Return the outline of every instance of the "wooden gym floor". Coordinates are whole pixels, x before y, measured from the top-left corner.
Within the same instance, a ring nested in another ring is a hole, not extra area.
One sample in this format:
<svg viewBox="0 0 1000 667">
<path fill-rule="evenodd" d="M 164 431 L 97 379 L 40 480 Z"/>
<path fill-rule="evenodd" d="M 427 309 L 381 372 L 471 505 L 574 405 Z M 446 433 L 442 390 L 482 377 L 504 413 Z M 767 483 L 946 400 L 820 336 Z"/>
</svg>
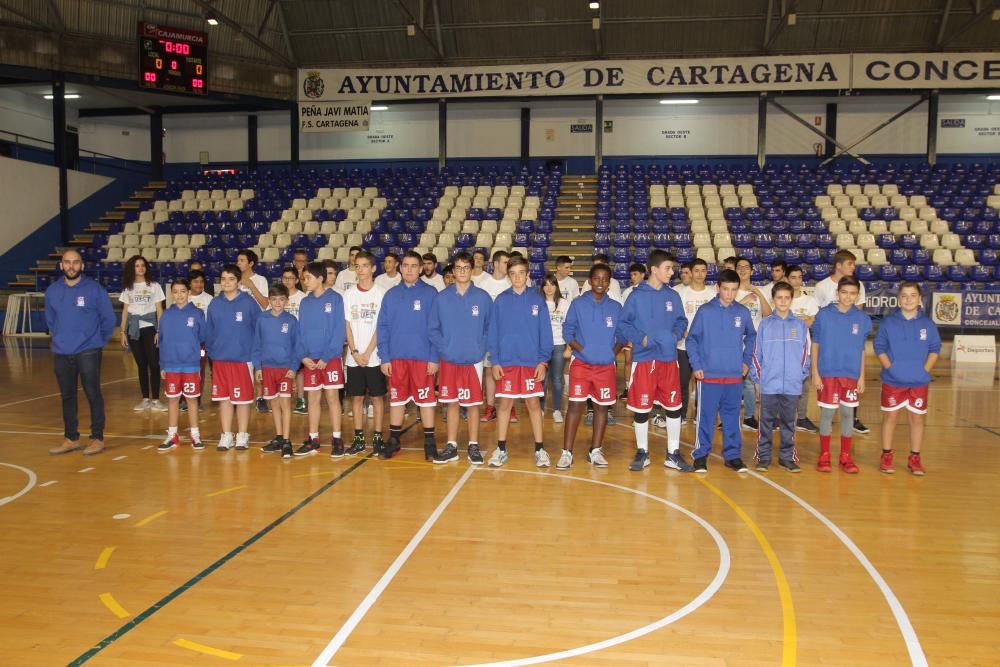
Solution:
<svg viewBox="0 0 1000 667">
<path fill-rule="evenodd" d="M 131 358 L 109 347 L 102 372 L 108 416 L 107 450 L 98 457 L 49 457 L 46 450 L 61 440 L 60 412 L 50 353 L 39 343 L 7 340 L 0 363 L 0 586 L 0 662 L 4 667 L 54 665 L 407 665 L 532 664 L 603 665 L 996 665 L 1000 622 L 1000 396 L 994 372 L 956 369 L 942 361 L 933 384 L 924 458 L 929 474 L 918 480 L 901 465 L 894 476 L 877 472 L 879 420 L 875 367 L 860 415 L 873 432 L 856 439 L 861 475 L 815 473 L 817 437 L 798 434 L 803 472 L 736 475 L 713 458 L 706 478 L 662 469 L 664 433 L 652 428 L 653 466 L 638 474 L 626 470 L 634 445 L 624 409 L 607 436 L 608 470 L 593 470 L 584 461 L 590 427 L 582 426 L 572 471 L 535 470 L 526 418 L 512 428 L 511 461 L 502 471 L 426 464 L 414 448 L 392 461 L 317 456 L 287 461 L 257 451 L 156 453 L 167 416 L 131 412 L 138 393 Z M 271 437 L 271 416 L 253 414 L 253 442 Z M 556 461 L 562 429 L 546 419 L 548 449 Z M 213 409 L 201 426 L 209 441 L 218 433 Z M 419 426 L 404 436 L 404 447 L 420 447 Z M 481 437 L 487 452 L 495 441 L 494 424 Z M 294 416 L 294 436 L 302 437 L 305 417 Z M 752 434 L 745 434 L 744 459 L 752 459 Z M 81 392 L 82 431 L 89 424 Z"/>
</svg>

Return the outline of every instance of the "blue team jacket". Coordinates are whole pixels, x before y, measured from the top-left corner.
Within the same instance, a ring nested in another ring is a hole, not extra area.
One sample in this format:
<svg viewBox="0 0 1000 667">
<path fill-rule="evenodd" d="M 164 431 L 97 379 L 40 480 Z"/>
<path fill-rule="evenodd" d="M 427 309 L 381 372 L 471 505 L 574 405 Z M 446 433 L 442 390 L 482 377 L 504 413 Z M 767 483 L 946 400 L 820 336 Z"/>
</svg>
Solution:
<svg viewBox="0 0 1000 667">
<path fill-rule="evenodd" d="M 721 303 L 718 296 L 698 309 L 687 337 L 686 347 L 692 370 L 702 370 L 707 379 L 734 379 L 743 377 L 742 364 L 751 365 L 756 336 L 749 309 L 735 301 L 725 308 Z"/>
<path fill-rule="evenodd" d="M 454 283 L 438 294 L 431 309 L 428 332 L 432 345 L 440 359 L 453 364 L 467 365 L 481 362 L 485 354 L 488 325 L 493 305 L 492 299 L 487 292 L 471 284 L 464 295 L 460 295 Z"/>
<path fill-rule="evenodd" d="M 625 343 L 624 338 L 618 334 L 618 329 L 622 306 L 606 294 L 600 303 L 596 301 L 592 291 L 588 291 L 571 302 L 563 327 L 563 337 L 567 344 L 574 339 L 584 348 L 581 352 L 573 351 L 573 356 L 590 365 L 607 365 L 615 362 L 614 348 L 617 342 Z"/>
<path fill-rule="evenodd" d="M 342 296 L 332 289 L 326 289 L 319 298 L 310 293 L 301 300 L 299 307 L 299 332 L 296 356 L 299 361 L 306 358 L 324 361 L 341 358 L 346 338 L 346 323 L 344 306 Z"/>
<path fill-rule="evenodd" d="M 103 348 L 113 333 L 116 323 L 113 307 L 106 291 L 101 285 L 89 277 L 82 276 L 75 286 L 67 286 L 64 277 L 51 284 L 45 291 L 45 318 L 52 338 L 51 344 L 54 354 L 71 355 L 90 350 Z"/>
<path fill-rule="evenodd" d="M 832 303 L 818 311 L 812 329 L 812 343 L 819 346 L 817 369 L 821 378 L 831 378 L 835 377 L 856 378 L 860 376 L 862 360 L 866 338 L 872 328 L 870 317 L 854 306 L 845 313 L 841 313 L 836 303 Z"/>
<path fill-rule="evenodd" d="M 677 359 L 677 342 L 684 337 L 688 322 L 681 299 L 675 290 L 665 285 L 656 290 L 646 282 L 642 282 L 633 289 L 626 301 L 622 311 L 619 323 L 619 335 L 632 343 L 633 361 L 672 361 Z M 643 347 L 642 340 L 647 337 L 647 346 Z"/>
<path fill-rule="evenodd" d="M 912 320 L 907 320 L 899 310 L 884 318 L 875 337 L 873 346 L 876 354 L 887 354 L 891 362 L 891 366 L 881 372 L 882 382 L 896 387 L 907 388 L 925 386 L 931 381 L 931 376 L 923 367 L 930 353 L 940 353 L 941 341 L 937 327 L 921 308 Z"/>
<path fill-rule="evenodd" d="M 208 307 L 205 337 L 207 354 L 213 361 L 230 361 L 247 362 L 251 361 L 254 334 L 257 319 L 261 312 L 259 305 L 250 295 L 240 291 L 231 302 L 222 292 L 212 300 Z"/>
<path fill-rule="evenodd" d="M 754 382 L 760 385 L 762 394 L 801 395 L 803 382 L 809 373 L 811 340 L 808 328 L 802 320 L 791 313 L 783 320 L 776 312 L 763 319 L 757 331 L 750 368 L 750 375 Z"/>
<path fill-rule="evenodd" d="M 170 306 L 163 313 L 160 320 L 158 341 L 160 366 L 164 371 L 179 373 L 192 373 L 200 371 L 201 355 L 201 345 L 204 341 L 207 328 L 205 314 L 195 305 L 190 301 L 181 309 L 175 304 Z"/>
<path fill-rule="evenodd" d="M 256 325 L 252 360 L 255 370 L 266 368 L 289 369 L 298 369 L 301 359 L 298 355 L 299 321 L 286 310 L 276 316 L 269 310 L 261 313 Z"/>
<path fill-rule="evenodd" d="M 543 361 L 547 361 L 552 357 L 553 341 L 550 318 L 544 298 L 537 290 L 528 288 L 519 296 L 511 287 L 496 297 L 491 315 L 488 331 L 487 348 L 490 354 L 492 364 L 503 367 L 516 366 L 533 368 Z"/>
<path fill-rule="evenodd" d="M 377 345 L 379 357 L 384 364 L 396 359 L 437 362 L 439 358 L 437 352 L 432 345 L 428 333 L 430 316 L 439 292 L 433 287 L 419 279 L 410 287 L 403 281 L 387 291 L 383 300 L 377 323 Z"/>
</svg>

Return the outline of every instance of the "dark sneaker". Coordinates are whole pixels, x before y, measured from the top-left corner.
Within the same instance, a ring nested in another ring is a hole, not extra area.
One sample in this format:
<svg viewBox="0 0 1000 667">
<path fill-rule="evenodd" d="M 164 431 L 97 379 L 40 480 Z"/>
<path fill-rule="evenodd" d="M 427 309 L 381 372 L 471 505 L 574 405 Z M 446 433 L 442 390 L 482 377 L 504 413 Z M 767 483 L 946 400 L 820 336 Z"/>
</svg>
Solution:
<svg viewBox="0 0 1000 667">
<path fill-rule="evenodd" d="M 366 444 L 364 434 L 355 434 L 353 438 L 351 446 L 346 450 L 346 454 L 350 456 L 354 456 L 366 450 Z"/>
<path fill-rule="evenodd" d="M 298 457 L 311 455 L 320 451 L 320 444 L 317 440 L 307 439 L 299 448 L 294 451 L 294 456 Z"/>
<path fill-rule="evenodd" d="M 289 459 L 293 457 L 293 446 L 290 440 L 285 439 L 282 443 L 281 451 L 281 455 L 283 459 Z"/>
<path fill-rule="evenodd" d="M 759 431 L 759 422 L 755 417 L 751 416 L 743 420 L 742 425 L 743 430 L 752 431 Z"/>
<path fill-rule="evenodd" d="M 278 436 L 276 436 L 261 448 L 262 453 L 273 453 L 280 452 L 283 444 L 284 443 L 284 439 Z"/>
<path fill-rule="evenodd" d="M 707 457 L 699 457 L 694 459 L 693 464 L 694 472 L 697 473 L 704 474 L 708 472 L 707 461 Z"/>
<path fill-rule="evenodd" d="M 179 437 L 175 434 L 164 440 L 156 449 L 160 452 L 166 452 L 176 448 L 179 446 Z"/>
<path fill-rule="evenodd" d="M 779 466 L 784 469 L 791 473 L 798 473 L 802 471 L 798 464 L 794 461 L 779 461 Z"/>
<path fill-rule="evenodd" d="M 637 449 L 635 456 L 629 466 L 629 471 L 641 471 L 650 465 L 648 450 Z"/>
<path fill-rule="evenodd" d="M 584 420 L 584 424 L 587 425 L 592 425 L 593 423 L 594 418 L 594 414 L 592 411 L 588 411 L 585 416 Z"/>
<path fill-rule="evenodd" d="M 737 458 L 725 461 L 725 466 L 739 473 L 748 472 L 748 468 L 746 466 L 740 458 Z"/>
<path fill-rule="evenodd" d="M 297 398 L 294 407 L 293 411 L 295 414 L 304 415 L 308 414 L 306 402 L 304 398 Z"/>
<path fill-rule="evenodd" d="M 400 442 L 396 439 L 390 438 L 389 442 L 383 445 L 379 454 L 379 458 L 384 459 L 391 459 L 394 455 L 400 451 L 401 447 Z"/>
<path fill-rule="evenodd" d="M 438 453 L 435 440 L 430 439 L 425 439 L 424 444 L 424 450 L 425 460 L 429 462 L 434 461 L 438 457 Z"/>
<path fill-rule="evenodd" d="M 468 459 L 472 465 L 483 465 L 484 459 L 478 444 L 474 443 L 470 443 L 467 450 L 467 455 Z"/>
<path fill-rule="evenodd" d="M 862 434 L 866 434 L 870 433 L 870 429 L 859 420 L 860 419 L 855 418 L 853 426 L 853 430 L 858 433 Z"/>
<path fill-rule="evenodd" d="M 187 404 L 186 399 L 182 399 L 180 402 L 179 407 L 180 412 L 185 413 L 189 410 Z"/>
<path fill-rule="evenodd" d="M 375 456 L 379 456 L 385 447 L 385 443 L 381 432 L 377 432 L 373 434 L 373 452 Z"/>
<path fill-rule="evenodd" d="M 270 413 L 271 411 L 265 399 L 261 397 L 256 399 L 256 408 L 258 413 L 265 414 Z"/>
<path fill-rule="evenodd" d="M 192 440 L 191 444 L 193 451 L 204 451 L 205 447 L 204 443 L 200 440 Z"/>
<path fill-rule="evenodd" d="M 771 464 L 769 460 L 759 460 L 755 466 L 755 470 L 761 472 L 767 472 Z"/>
<path fill-rule="evenodd" d="M 331 458 L 338 459 L 344 457 L 345 453 L 345 450 L 342 439 L 338 438 L 332 438 L 332 447 Z"/>
<path fill-rule="evenodd" d="M 680 451 L 672 453 L 668 453 L 664 462 L 665 467 L 677 470 L 683 472 L 692 472 L 694 469 L 692 465 L 686 462 Z"/>
<path fill-rule="evenodd" d="M 804 432 L 813 433 L 813 434 L 818 433 L 818 428 L 809 418 L 805 417 L 804 418 L 798 419 L 796 423 L 796 430 Z"/>
<path fill-rule="evenodd" d="M 458 460 L 459 458 L 458 450 L 456 445 L 452 443 L 448 443 L 445 449 L 438 454 L 432 461 L 436 464 L 444 464 Z"/>
</svg>

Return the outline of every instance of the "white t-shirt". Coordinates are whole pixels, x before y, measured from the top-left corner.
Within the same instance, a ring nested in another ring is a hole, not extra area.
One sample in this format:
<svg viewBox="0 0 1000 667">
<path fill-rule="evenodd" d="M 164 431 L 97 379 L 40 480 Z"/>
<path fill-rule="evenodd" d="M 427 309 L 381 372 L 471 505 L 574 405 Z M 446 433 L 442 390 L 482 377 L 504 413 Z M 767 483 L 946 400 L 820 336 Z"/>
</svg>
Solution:
<svg viewBox="0 0 1000 667">
<path fill-rule="evenodd" d="M 301 301 L 305 298 L 306 294 L 304 291 L 299 290 L 292 294 L 288 297 L 288 301 L 285 310 L 298 319 L 299 315 L 299 309 Z"/>
<path fill-rule="evenodd" d="M 375 285 L 379 287 L 384 291 L 387 291 L 401 282 L 401 274 L 397 271 L 395 277 L 390 277 L 387 273 L 383 273 L 377 276 L 374 281 Z"/>
<path fill-rule="evenodd" d="M 773 308 L 773 299 L 772 290 L 775 283 L 774 281 L 771 281 L 758 288 L 763 294 L 769 305 Z"/>
<path fill-rule="evenodd" d="M 762 307 L 760 301 L 753 292 L 743 289 L 738 289 L 735 299 L 737 303 L 742 303 L 743 299 L 749 295 L 754 294 L 754 298 L 750 301 L 744 304 L 750 311 L 753 324 L 755 329 L 758 328 L 762 319 Z"/>
<path fill-rule="evenodd" d="M 269 286 L 267 279 L 265 277 L 255 273 L 251 278 L 251 281 L 265 299 L 266 300 L 268 298 Z M 240 283 L 239 290 L 248 293 L 251 297 L 255 297 L 249 288 Z M 266 302 L 265 305 L 260 307 L 263 311 L 270 307 Z M 221 291 L 217 291 L 217 293 L 221 293 Z"/>
<path fill-rule="evenodd" d="M 430 277 L 429 277 L 422 273 L 420 279 L 424 282 L 434 287 L 439 293 L 445 289 L 445 285 L 442 276 L 436 272 Z"/>
<path fill-rule="evenodd" d="M 696 313 L 699 308 L 714 299 L 718 293 L 716 285 L 706 285 L 704 289 L 700 291 L 696 291 L 689 286 L 679 285 L 675 289 L 682 301 L 685 316 L 688 320 L 687 327 L 687 331 L 689 331 L 693 322 Z M 686 338 L 678 341 L 677 348 L 681 350 L 686 350 Z"/>
<path fill-rule="evenodd" d="M 571 301 L 580 295 L 580 288 L 578 282 L 571 276 L 565 276 L 567 277 L 557 280 L 562 299 L 564 300 Z"/>
<path fill-rule="evenodd" d="M 347 268 L 337 273 L 334 290 L 341 294 L 345 294 L 349 288 L 357 284 L 357 273 L 349 268 Z"/>
<path fill-rule="evenodd" d="M 620 304 L 624 305 L 625 297 L 624 297 L 618 280 L 612 278 L 607 293 L 610 298 Z M 584 281 L 580 294 L 591 290 L 589 278 Z"/>
<path fill-rule="evenodd" d="M 494 301 L 497 296 L 511 287 L 510 279 L 505 276 L 501 281 L 496 279 L 490 274 L 484 274 L 477 286 L 489 294 Z"/>
<path fill-rule="evenodd" d="M 837 301 L 837 284 L 830 276 L 816 283 L 813 294 L 819 308 L 823 308 L 833 302 Z M 866 298 L 865 287 L 861 282 L 859 294 L 856 304 L 864 305 Z"/>
<path fill-rule="evenodd" d="M 188 300 L 201 310 L 207 316 L 207 309 L 213 298 L 207 291 L 204 291 L 198 295 L 190 294 Z"/>
<path fill-rule="evenodd" d="M 814 297 L 804 292 L 798 297 L 793 298 L 791 309 L 792 313 L 801 318 L 806 317 L 814 317 L 818 313 L 819 307 Z"/>
<path fill-rule="evenodd" d="M 549 312 L 553 339 L 553 345 L 562 345 L 566 343 L 563 337 L 563 325 L 567 315 L 570 303 L 567 299 L 560 299 L 558 304 L 554 301 L 545 300 Z"/>
<path fill-rule="evenodd" d="M 131 289 L 123 289 L 119 297 L 120 302 L 127 305 L 129 314 L 141 316 L 156 312 L 156 304 L 165 301 L 165 295 L 159 283 L 140 283 L 136 282 Z M 155 324 L 147 322 L 140 322 L 139 328 L 155 327 Z"/>
<path fill-rule="evenodd" d="M 359 286 L 355 285 L 346 291 L 343 297 L 346 322 L 351 331 L 355 348 L 361 352 L 366 350 L 376 332 L 377 321 L 385 291 L 376 285 L 367 291 L 361 290 Z M 380 363 L 376 348 L 369 357 L 368 367 L 378 367 Z M 351 353 L 346 354 L 346 365 L 353 367 L 358 366 Z"/>
</svg>

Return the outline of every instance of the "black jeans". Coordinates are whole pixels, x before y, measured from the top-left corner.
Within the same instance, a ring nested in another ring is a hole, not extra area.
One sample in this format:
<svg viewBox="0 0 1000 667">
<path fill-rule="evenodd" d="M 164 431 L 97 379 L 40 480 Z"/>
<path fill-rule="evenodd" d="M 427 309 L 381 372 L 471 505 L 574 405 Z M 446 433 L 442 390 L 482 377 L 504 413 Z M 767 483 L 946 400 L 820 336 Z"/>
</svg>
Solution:
<svg viewBox="0 0 1000 667">
<path fill-rule="evenodd" d="M 54 370 L 61 393 L 64 425 L 64 435 L 67 440 L 75 441 L 79 439 L 77 394 L 79 377 L 90 407 L 91 419 L 91 438 L 103 440 L 105 423 L 104 403 L 100 386 L 100 372 L 102 357 L 102 350 L 98 348 L 70 355 L 54 354 Z"/>
<path fill-rule="evenodd" d="M 154 343 L 156 332 L 155 327 L 145 327 L 140 329 L 140 335 L 138 339 L 129 339 L 129 347 L 137 365 L 140 387 L 143 398 L 158 399 L 159 395 L 161 378 L 158 356 L 158 350 Z"/>
<path fill-rule="evenodd" d="M 689 386 L 693 371 L 686 350 L 682 350 L 678 349 L 678 360 L 681 390 L 682 412 L 682 418 L 687 419 L 688 414 L 689 394 Z"/>
</svg>

